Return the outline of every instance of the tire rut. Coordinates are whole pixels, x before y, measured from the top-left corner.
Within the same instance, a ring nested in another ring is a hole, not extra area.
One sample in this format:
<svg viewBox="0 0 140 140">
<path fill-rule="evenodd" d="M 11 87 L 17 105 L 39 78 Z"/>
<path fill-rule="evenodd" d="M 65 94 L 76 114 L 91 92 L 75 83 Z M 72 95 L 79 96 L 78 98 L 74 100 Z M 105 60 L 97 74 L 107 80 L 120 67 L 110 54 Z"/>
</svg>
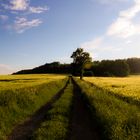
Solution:
<svg viewBox="0 0 140 140">
<path fill-rule="evenodd" d="M 69 82 L 69 79 L 66 84 L 56 95 L 52 97 L 53 98 L 38 110 L 29 118 L 21 124 L 20 124 L 16 126 L 8 137 L 7 140 L 30 140 L 34 131 L 38 128 L 43 121 L 45 121 L 46 112 L 51 109 L 53 104 L 59 99 L 64 92 L 64 91 L 67 86 Z"/>
<path fill-rule="evenodd" d="M 99 140 L 99 135 L 96 126 L 93 121 L 92 118 L 92 116 L 85 102 L 82 98 L 81 95 L 81 91 L 80 89 L 72 79 L 73 86 L 74 84 L 73 97 L 73 104 L 72 111 L 69 128 L 70 131 L 67 136 L 66 140 Z M 51 109 L 53 104 L 60 98 L 72 78 L 70 77 L 63 89 L 62 89 L 47 103 L 38 110 L 29 118 L 21 124 L 20 124 L 16 126 L 8 137 L 7 140 L 31 140 L 32 138 L 32 136 L 35 130 L 39 128 L 40 124 L 45 121 L 46 117 L 46 113 Z"/>
<path fill-rule="evenodd" d="M 74 88 L 74 92 L 73 90 L 74 95 L 73 100 L 73 106 L 71 119 L 70 124 L 70 132 L 68 136 L 68 139 L 66 140 L 97 140 L 101 139 L 99 137 L 98 130 L 96 126 L 96 124 L 92 118 L 92 116 L 85 102 L 82 98 L 81 90 L 80 89 L 73 80 Z"/>
</svg>

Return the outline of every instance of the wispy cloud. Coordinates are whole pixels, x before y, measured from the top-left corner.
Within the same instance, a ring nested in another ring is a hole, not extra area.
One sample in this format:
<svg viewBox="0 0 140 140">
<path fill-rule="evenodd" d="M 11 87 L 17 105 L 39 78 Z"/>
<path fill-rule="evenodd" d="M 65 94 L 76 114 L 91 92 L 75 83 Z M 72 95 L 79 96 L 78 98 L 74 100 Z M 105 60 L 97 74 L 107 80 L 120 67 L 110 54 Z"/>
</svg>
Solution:
<svg viewBox="0 0 140 140">
<path fill-rule="evenodd" d="M 49 8 L 47 6 L 43 7 L 39 7 L 41 6 L 37 7 L 29 7 L 29 11 L 32 13 L 42 13 L 49 10 Z"/>
<path fill-rule="evenodd" d="M 107 35 L 112 36 L 114 36 L 122 38 L 126 38 L 136 34 L 139 33 L 139 28 L 135 25 L 131 22 L 133 21 L 123 18 L 118 18 L 109 28 L 107 32 Z"/>
<path fill-rule="evenodd" d="M 96 0 L 102 4 L 113 4 L 125 2 L 130 1 L 128 0 Z M 94 1 L 95 0 L 93 0 L 93 1 Z"/>
<path fill-rule="evenodd" d="M 17 33 L 23 33 L 24 31 L 33 27 L 35 27 L 39 26 L 42 22 L 40 19 L 36 19 L 28 20 L 25 18 L 21 18 L 17 17 L 16 21 L 15 19 L 14 29 L 15 29 Z"/>
<path fill-rule="evenodd" d="M 120 11 L 118 16 L 113 23 L 108 26 L 110 27 L 107 27 L 107 31 L 100 37 L 97 37 L 92 40 L 81 44 L 80 46 L 90 53 L 93 57 L 96 56 L 97 58 L 101 58 L 105 51 L 107 55 L 108 54 L 114 54 L 114 58 L 116 56 L 117 58 L 117 55 L 119 52 L 124 50 L 132 46 L 132 43 L 135 39 L 136 35 L 139 35 L 140 33 L 140 25 L 134 22 L 140 12 L 140 0 L 134 0 L 133 3 L 134 1 L 133 5 L 129 8 L 125 10 Z M 125 0 L 101 0 L 99 1 L 105 4 L 106 3 L 119 2 L 125 2 Z M 109 55 L 108 55 L 105 57 L 109 57 Z M 138 46 L 137 44 L 136 46 Z"/>
<path fill-rule="evenodd" d="M 100 36 L 102 37 L 97 37 L 90 41 L 88 41 L 84 43 L 83 42 L 80 46 L 82 49 L 83 47 L 85 51 L 88 51 L 93 58 L 97 58 L 101 57 L 98 55 L 101 54 L 105 52 L 107 53 L 105 54 L 115 53 L 121 51 L 122 49 L 121 47 L 117 47 L 116 44 L 113 44 L 107 41 L 107 37 L 105 36 Z"/>
<path fill-rule="evenodd" d="M 12 0 L 8 1 L 4 1 L 0 2 L 0 9 L 4 10 L 0 16 L 0 20 L 5 21 L 9 18 L 9 22 L 3 27 L 4 29 L 16 31 L 18 33 L 23 33 L 24 31 L 33 27 L 37 27 L 44 21 L 40 20 L 40 16 L 39 15 L 39 19 L 37 15 L 45 12 L 49 10 L 49 7 L 47 5 L 41 6 L 35 6 L 31 5 L 30 0 Z M 6 15 L 8 12 L 9 17 Z"/>
<path fill-rule="evenodd" d="M 46 5 L 42 7 L 43 6 L 36 6 L 38 7 L 32 6 L 30 4 L 30 0 L 11 0 L 8 4 L 4 3 L 1 4 L 2 7 L 7 10 L 11 10 L 12 13 L 17 11 L 24 12 L 29 12 L 34 14 L 38 13 L 42 13 L 49 10 L 49 7 Z"/>
<path fill-rule="evenodd" d="M 119 51 L 124 51 L 125 49 L 130 47 L 132 46 L 133 38 L 135 38 L 135 35 L 139 35 L 140 33 L 140 25 L 135 23 L 134 20 L 138 15 L 140 11 L 140 0 L 134 0 L 134 4 L 129 8 L 125 10 L 120 11 L 119 14 L 119 15 L 115 21 L 108 27 L 106 32 L 101 36 L 103 37 L 98 37 L 92 40 L 81 44 L 81 48 L 82 47 L 87 51 L 89 51 L 93 58 L 97 58 L 98 59 L 102 58 L 102 54 L 103 55 L 105 51 L 107 55 L 103 57 L 109 58 L 110 54 L 109 56 L 110 52 L 114 56 L 112 57 L 117 58 L 117 55 L 121 52 Z M 103 1 L 106 2 L 110 3 L 113 1 Z"/>
<path fill-rule="evenodd" d="M 8 3 L 10 4 L 2 4 L 3 7 L 8 10 L 22 11 L 23 11 L 27 9 L 29 5 L 29 0 L 12 0 Z"/>
<path fill-rule="evenodd" d="M 41 13 L 46 11 L 49 10 L 48 6 L 41 7 L 41 6 L 36 7 L 32 6 L 30 6 L 30 0 L 11 0 L 9 4 L 3 4 L 3 7 L 6 9 L 12 10 L 12 12 L 15 11 L 27 11 L 31 13 Z"/>
<path fill-rule="evenodd" d="M 112 36 L 120 37 L 123 38 L 127 38 L 134 35 L 140 34 L 140 25 L 134 23 L 133 18 L 135 18 L 140 11 L 140 1 L 138 0 L 133 1 L 135 2 L 133 6 L 126 10 L 120 11 L 118 18 L 112 23 L 108 29 L 107 34 L 107 35 Z"/>
<path fill-rule="evenodd" d="M 95 49 L 99 47 L 103 41 L 103 37 L 98 37 L 94 39 L 83 43 L 80 45 L 81 47 L 87 50 L 91 50 Z"/>
<path fill-rule="evenodd" d="M 11 10 L 26 10 L 28 8 L 29 4 L 29 0 L 13 0 L 9 3 L 11 3 L 11 8 L 10 6 Z"/>
<path fill-rule="evenodd" d="M 11 74 L 15 71 L 11 66 L 4 64 L 0 64 L 0 74 Z"/>
</svg>

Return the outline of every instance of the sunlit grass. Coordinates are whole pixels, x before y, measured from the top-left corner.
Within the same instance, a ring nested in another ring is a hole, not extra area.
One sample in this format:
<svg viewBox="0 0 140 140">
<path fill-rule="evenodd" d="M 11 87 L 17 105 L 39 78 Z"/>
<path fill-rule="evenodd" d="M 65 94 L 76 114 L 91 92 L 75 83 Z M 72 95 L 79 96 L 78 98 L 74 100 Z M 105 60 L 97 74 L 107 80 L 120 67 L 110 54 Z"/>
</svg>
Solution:
<svg viewBox="0 0 140 140">
<path fill-rule="evenodd" d="M 131 76 L 123 78 L 106 77 L 86 77 L 84 78 L 85 80 L 90 82 L 97 86 L 108 90 L 118 94 L 121 95 L 134 98 L 134 99 L 139 100 L 140 100 L 140 75 L 136 75 L 138 76 Z"/>
<path fill-rule="evenodd" d="M 46 83 L 57 80 L 58 79 L 62 79 L 66 77 L 65 75 L 49 74 L 30 74 L 28 75 L 0 75 L 0 91 L 3 90 L 15 89 L 19 88 L 28 87 L 35 85 L 37 85 L 41 84 Z"/>
<path fill-rule="evenodd" d="M 53 104 L 53 108 L 50 111 L 46 112 L 46 119 L 41 125 L 38 130 L 34 133 L 33 139 L 36 140 L 65 140 L 67 136 L 68 131 L 68 127 L 70 115 L 72 102 L 73 90 L 73 86 L 70 82 L 69 84 L 64 91 L 64 93 L 58 101 L 57 100 L 55 104 Z"/>
<path fill-rule="evenodd" d="M 107 140 L 105 139 L 114 140 L 139 140 L 140 138 L 140 109 L 138 106 L 130 104 L 124 101 L 119 99 L 114 96 L 109 95 L 107 90 L 105 90 L 102 88 L 97 88 L 96 86 L 92 86 L 92 85 L 84 81 L 77 79 L 75 79 L 78 85 L 79 85 L 86 100 L 88 100 L 90 108 L 93 114 L 93 117 L 95 117 L 98 124 L 102 133 L 102 139 Z"/>
<path fill-rule="evenodd" d="M 67 79 L 65 76 L 57 75 L 11 75 L 9 76 L 0 76 L 0 81 L 1 79 L 2 84 L 0 82 L 0 86 L 2 85 L 2 89 L 0 88 L 0 140 L 4 140 L 6 139 L 6 135 L 8 135 L 15 126 L 17 124 L 23 121 L 30 115 L 31 115 L 38 109 L 43 105 L 49 101 L 57 92 L 63 88 L 66 83 Z M 17 80 L 16 82 L 14 81 L 9 81 L 12 80 Z"/>
</svg>

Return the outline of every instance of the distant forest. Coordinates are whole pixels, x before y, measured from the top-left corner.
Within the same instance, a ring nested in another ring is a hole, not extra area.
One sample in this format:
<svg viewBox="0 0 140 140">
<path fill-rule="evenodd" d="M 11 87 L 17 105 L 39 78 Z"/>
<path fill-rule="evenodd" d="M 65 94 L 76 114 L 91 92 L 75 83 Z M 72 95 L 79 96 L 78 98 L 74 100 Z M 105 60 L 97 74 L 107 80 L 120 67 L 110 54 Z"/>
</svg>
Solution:
<svg viewBox="0 0 140 140">
<path fill-rule="evenodd" d="M 89 68 L 84 69 L 84 76 L 123 76 L 127 76 L 130 74 L 135 74 L 140 73 L 140 58 L 130 58 L 126 59 L 110 60 L 108 60 L 96 61 L 92 62 L 91 67 Z M 78 76 L 81 74 L 77 72 L 77 73 L 74 72 L 73 63 L 69 64 L 62 64 L 59 62 L 54 62 L 52 63 L 47 63 L 38 67 L 36 67 L 32 69 L 18 71 L 18 72 L 12 74 L 47 74 L 53 73 L 58 74 L 72 74 L 76 76 Z"/>
</svg>

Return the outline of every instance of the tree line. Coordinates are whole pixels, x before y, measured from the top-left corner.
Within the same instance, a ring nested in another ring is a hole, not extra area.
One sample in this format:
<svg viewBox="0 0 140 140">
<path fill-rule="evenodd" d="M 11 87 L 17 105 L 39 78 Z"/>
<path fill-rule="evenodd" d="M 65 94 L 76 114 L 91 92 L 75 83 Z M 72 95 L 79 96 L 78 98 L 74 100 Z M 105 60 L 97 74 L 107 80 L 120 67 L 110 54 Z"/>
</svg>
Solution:
<svg viewBox="0 0 140 140">
<path fill-rule="evenodd" d="M 13 74 L 44 74 L 48 73 L 52 74 L 50 73 L 59 74 L 70 74 L 71 72 L 71 65 L 69 64 L 62 64 L 59 62 L 53 62 L 51 63 L 47 63 L 43 65 L 36 67 L 32 69 L 22 70 L 15 73 Z"/>
<path fill-rule="evenodd" d="M 75 76 L 80 76 L 81 80 L 83 76 L 120 76 L 122 77 L 127 76 L 130 74 L 135 74 L 140 73 L 140 58 L 131 58 L 125 59 L 111 60 L 93 61 L 88 52 L 83 52 L 85 51 L 81 48 L 77 48 L 77 50 L 72 53 L 71 58 L 73 58 L 73 63 L 69 64 L 62 64 L 59 62 L 47 63 L 44 65 L 27 70 L 22 70 L 15 73 L 13 74 L 44 74 L 48 73 L 61 74 L 71 74 Z"/>
<path fill-rule="evenodd" d="M 86 76 L 122 76 L 126 76 L 130 74 L 135 74 L 140 73 L 140 58 L 127 58 L 129 59 L 112 60 L 108 60 L 96 61 L 92 62 L 90 69 L 89 67 L 85 68 L 83 75 Z M 80 71 L 73 63 L 71 64 L 62 64 L 59 62 L 54 62 L 52 63 L 48 63 L 44 65 L 32 69 L 26 70 L 22 70 L 15 73 L 13 74 L 43 74 L 47 73 L 64 74 L 72 74 L 76 76 L 80 75 Z"/>
<path fill-rule="evenodd" d="M 92 67 L 91 70 L 95 76 L 128 76 L 130 74 L 136 74 L 140 73 L 140 58 L 127 58 L 129 59 L 124 59 L 112 60 L 108 60 L 96 61 L 94 62 Z"/>
</svg>

